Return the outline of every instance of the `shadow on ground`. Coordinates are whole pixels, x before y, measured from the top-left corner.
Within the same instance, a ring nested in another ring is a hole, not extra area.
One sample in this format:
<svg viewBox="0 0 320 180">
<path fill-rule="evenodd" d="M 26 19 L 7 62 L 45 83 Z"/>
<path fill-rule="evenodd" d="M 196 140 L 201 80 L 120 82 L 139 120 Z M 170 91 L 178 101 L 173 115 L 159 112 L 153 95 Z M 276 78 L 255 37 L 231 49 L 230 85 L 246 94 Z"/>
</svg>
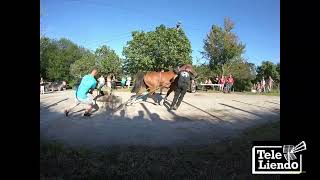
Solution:
<svg viewBox="0 0 320 180">
<path fill-rule="evenodd" d="M 189 106 L 203 112 L 204 115 L 190 115 L 186 116 L 178 115 L 177 111 L 169 111 L 169 102 L 165 102 L 162 108 L 170 113 L 171 118 L 162 117 L 157 113 L 150 110 L 149 106 L 156 106 L 151 102 L 145 101 L 134 104 L 133 106 L 141 106 L 140 110 L 136 114 L 133 118 L 128 116 L 128 110 L 125 106 L 118 108 L 122 101 L 120 98 L 114 97 L 109 99 L 105 99 L 106 103 L 101 108 L 101 103 L 98 111 L 90 117 L 83 117 L 84 108 L 71 113 L 69 117 L 65 117 L 63 113 L 63 108 L 59 111 L 50 109 L 52 106 L 61 103 L 63 100 L 58 101 L 48 106 L 40 103 L 40 130 L 43 136 L 48 139 L 61 141 L 72 146 L 97 147 L 101 146 L 124 145 L 139 145 L 162 146 L 197 145 L 204 145 L 210 143 L 214 143 L 230 137 L 235 137 L 245 129 L 254 125 L 279 120 L 279 114 L 270 114 L 270 112 L 258 111 L 250 111 L 223 103 L 219 104 L 230 108 L 218 111 L 212 110 L 209 112 L 183 100 L 183 106 Z M 239 111 L 242 113 L 256 116 L 256 119 L 251 119 L 244 116 L 238 117 L 229 115 L 227 118 L 221 114 L 227 114 L 235 110 Z"/>
<path fill-rule="evenodd" d="M 150 106 L 155 106 L 152 101 L 145 101 L 137 103 L 133 106 L 141 106 L 134 117 L 128 117 L 128 108 L 124 107 L 114 111 L 121 101 L 120 99 L 113 99 L 106 105 L 100 106 L 98 111 L 90 118 L 81 117 L 84 109 L 80 108 L 69 117 L 64 116 L 63 109 L 57 110 L 58 104 L 66 102 L 61 100 L 55 100 L 47 106 L 40 102 L 40 128 L 41 132 L 40 143 L 40 179 L 118 179 L 122 178 L 129 179 L 133 177 L 140 179 L 280 179 L 280 176 L 267 176 L 251 175 L 251 141 L 256 140 L 280 140 L 280 134 L 279 115 L 270 115 L 267 111 L 249 111 L 227 103 L 220 104 L 227 109 L 219 110 L 205 110 L 184 100 L 183 105 L 192 107 L 202 112 L 205 116 L 192 115 L 187 117 L 179 115 L 178 111 L 168 111 L 172 118 L 166 118 L 151 110 Z M 220 115 L 231 111 L 237 111 L 254 116 L 258 119 L 249 119 L 232 117 L 232 120 Z M 169 107 L 169 101 L 161 107 L 166 111 Z M 255 127 L 251 131 L 243 133 L 247 127 Z M 266 123 L 271 124 L 266 127 L 259 127 Z"/>
</svg>

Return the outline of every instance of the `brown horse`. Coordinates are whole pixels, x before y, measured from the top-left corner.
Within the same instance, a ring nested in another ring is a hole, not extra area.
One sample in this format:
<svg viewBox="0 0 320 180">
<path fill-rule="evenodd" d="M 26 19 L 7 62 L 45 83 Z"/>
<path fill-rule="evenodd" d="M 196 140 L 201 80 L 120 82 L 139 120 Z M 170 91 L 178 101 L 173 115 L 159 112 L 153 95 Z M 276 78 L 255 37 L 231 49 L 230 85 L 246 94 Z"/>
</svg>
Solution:
<svg viewBox="0 0 320 180">
<path fill-rule="evenodd" d="M 173 82 L 176 75 L 176 73 L 172 71 L 168 71 L 166 72 L 156 72 L 138 73 L 137 76 L 136 81 L 131 92 L 137 93 L 135 94 L 137 95 L 141 95 L 144 87 L 145 88 L 146 88 L 148 92 L 149 95 L 151 95 L 155 102 L 159 102 L 155 99 L 154 95 L 156 90 L 163 87 L 164 88 L 169 88 L 172 82 Z"/>
<path fill-rule="evenodd" d="M 179 71 L 183 70 L 191 72 L 195 77 L 197 75 L 195 71 L 193 69 L 191 64 L 186 64 L 182 66 L 173 71 L 161 72 L 156 72 L 138 73 L 137 76 L 136 81 L 132 90 L 130 91 L 136 93 L 136 95 L 141 95 L 142 93 L 143 88 L 147 88 L 149 96 L 150 94 L 156 103 L 157 102 L 160 104 L 155 98 L 154 95 L 156 90 L 162 88 L 169 88 L 169 91 L 167 92 L 166 99 L 169 95 L 175 88 L 176 87 L 174 81 L 176 76 Z"/>
</svg>

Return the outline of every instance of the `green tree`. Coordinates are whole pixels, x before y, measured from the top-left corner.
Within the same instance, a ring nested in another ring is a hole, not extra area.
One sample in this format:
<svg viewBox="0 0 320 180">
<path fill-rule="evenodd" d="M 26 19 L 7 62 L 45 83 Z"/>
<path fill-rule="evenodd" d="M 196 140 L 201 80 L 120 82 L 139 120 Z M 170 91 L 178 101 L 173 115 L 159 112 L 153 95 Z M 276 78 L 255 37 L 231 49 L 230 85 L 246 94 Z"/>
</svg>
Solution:
<svg viewBox="0 0 320 180">
<path fill-rule="evenodd" d="M 238 38 L 236 34 L 231 31 L 234 29 L 234 23 L 228 18 L 224 18 L 224 26 L 223 28 L 216 25 L 212 26 L 211 30 L 204 41 L 204 50 L 202 53 L 209 61 L 209 65 L 211 69 L 219 72 L 225 75 L 225 70 L 226 64 L 232 64 L 232 61 L 239 59 L 245 50 L 245 45 L 239 42 Z"/>
<path fill-rule="evenodd" d="M 88 54 L 90 52 L 76 45 L 76 44 L 67 39 L 63 38 L 59 40 L 53 40 L 46 37 L 40 37 L 40 73 L 45 79 L 52 80 L 65 80 L 70 81 L 72 78 L 69 72 L 71 64 L 82 57 L 84 54 Z"/>
<path fill-rule="evenodd" d="M 280 75 L 277 70 L 277 65 L 273 63 L 270 61 L 263 61 L 261 65 L 257 67 L 257 81 L 260 81 L 262 78 L 263 77 L 266 79 L 270 76 L 277 82 L 281 81 L 280 80 Z M 280 70 L 280 65 L 279 67 L 279 72 Z"/>
<path fill-rule="evenodd" d="M 234 78 L 238 79 L 247 80 L 253 80 L 254 78 L 253 73 L 249 64 L 249 63 L 244 62 L 241 62 L 233 64 L 227 68 L 226 67 L 226 72 L 225 70 L 226 75 L 232 74 Z"/>
<path fill-rule="evenodd" d="M 234 86 L 234 87 L 236 91 L 248 91 L 251 89 L 252 85 L 251 81 L 255 79 L 256 74 L 255 70 L 255 66 L 253 63 L 249 63 L 245 60 L 241 58 L 236 58 L 238 59 L 223 65 L 225 66 L 224 67 L 225 73 L 227 76 L 231 73 L 234 78 L 235 81 Z"/>
<path fill-rule="evenodd" d="M 278 79 L 279 83 L 280 81 L 280 63 L 281 62 L 277 63 L 276 72 L 277 70 L 279 76 Z"/>
<path fill-rule="evenodd" d="M 70 67 L 70 74 L 77 79 L 81 78 L 85 75 L 90 73 L 96 66 L 95 65 L 95 56 L 92 54 L 89 54 L 85 55 L 80 59 L 74 62 Z"/>
<path fill-rule="evenodd" d="M 96 62 L 96 64 L 99 69 L 99 73 L 106 75 L 111 73 L 114 74 L 118 75 L 121 73 L 122 67 L 122 62 L 120 58 L 115 52 L 115 51 L 109 48 L 108 46 L 104 45 L 95 50 Z"/>
<path fill-rule="evenodd" d="M 132 40 L 128 42 L 126 47 L 124 47 L 123 54 L 125 56 L 124 65 L 124 69 L 129 73 L 135 73 L 139 71 L 158 71 L 162 69 L 167 70 L 171 67 L 176 67 L 181 64 L 192 63 L 191 53 L 192 51 L 190 42 L 182 29 L 168 28 L 161 24 L 155 31 L 145 32 L 132 32 Z"/>
<path fill-rule="evenodd" d="M 202 64 L 200 65 L 194 65 L 194 69 L 197 73 L 198 74 L 197 79 L 198 82 L 203 82 L 207 79 L 209 78 L 213 78 L 214 76 L 219 75 L 215 73 L 210 69 L 208 64 Z"/>
<path fill-rule="evenodd" d="M 51 53 L 49 52 L 55 51 L 55 47 L 49 38 L 45 37 L 41 37 L 40 40 L 40 75 L 45 79 L 47 79 L 48 75 L 47 76 L 48 60 L 50 58 L 49 54 Z"/>
</svg>

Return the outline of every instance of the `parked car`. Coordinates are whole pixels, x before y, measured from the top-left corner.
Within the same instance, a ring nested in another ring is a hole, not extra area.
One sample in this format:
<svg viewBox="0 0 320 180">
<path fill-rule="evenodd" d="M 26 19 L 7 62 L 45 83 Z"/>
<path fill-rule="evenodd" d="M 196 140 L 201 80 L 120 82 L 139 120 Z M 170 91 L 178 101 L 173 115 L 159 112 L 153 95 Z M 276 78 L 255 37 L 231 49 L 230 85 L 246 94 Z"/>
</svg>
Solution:
<svg viewBox="0 0 320 180">
<path fill-rule="evenodd" d="M 67 85 L 65 81 L 56 81 L 52 83 L 48 86 L 48 90 L 53 91 L 59 91 L 66 90 Z"/>
<path fill-rule="evenodd" d="M 45 82 L 44 84 L 45 88 L 45 92 L 47 92 L 51 89 L 49 88 L 52 82 Z"/>
</svg>

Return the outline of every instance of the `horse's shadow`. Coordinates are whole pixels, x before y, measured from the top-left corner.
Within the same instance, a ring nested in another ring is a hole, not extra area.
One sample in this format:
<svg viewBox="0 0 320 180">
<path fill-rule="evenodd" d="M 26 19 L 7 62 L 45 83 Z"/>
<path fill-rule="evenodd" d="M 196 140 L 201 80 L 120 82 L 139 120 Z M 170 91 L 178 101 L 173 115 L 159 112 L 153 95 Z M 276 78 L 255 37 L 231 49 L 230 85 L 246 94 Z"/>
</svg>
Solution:
<svg viewBox="0 0 320 180">
<path fill-rule="evenodd" d="M 134 97 L 137 96 L 133 104 L 143 101 L 144 102 L 150 103 L 156 105 L 162 105 L 160 104 L 163 99 L 164 99 L 160 93 L 154 93 L 154 95 L 146 94 L 147 95 L 142 95 L 138 96 L 136 95 L 132 95 L 131 98 L 135 98 Z M 147 101 L 148 99 L 152 99 L 153 101 L 154 102 L 150 101 Z"/>
</svg>

